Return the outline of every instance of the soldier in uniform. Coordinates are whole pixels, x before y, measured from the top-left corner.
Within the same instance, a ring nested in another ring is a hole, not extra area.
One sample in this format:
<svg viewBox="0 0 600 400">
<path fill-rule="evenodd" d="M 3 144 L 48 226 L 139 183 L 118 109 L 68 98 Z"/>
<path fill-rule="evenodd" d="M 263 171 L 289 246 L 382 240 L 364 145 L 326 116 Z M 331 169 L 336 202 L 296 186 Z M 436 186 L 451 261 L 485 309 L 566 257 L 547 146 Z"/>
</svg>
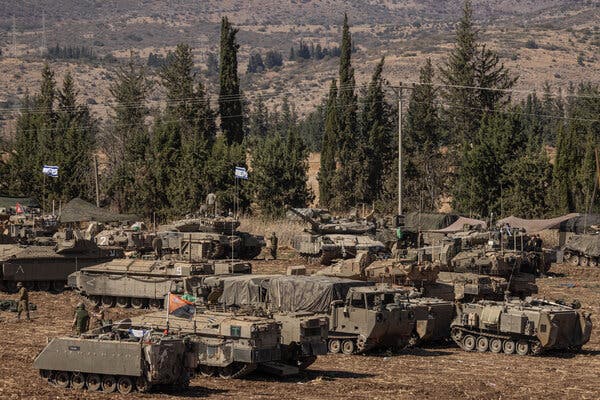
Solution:
<svg viewBox="0 0 600 400">
<path fill-rule="evenodd" d="M 19 322 L 22 314 L 24 310 L 26 314 L 26 321 L 30 321 L 29 303 L 29 299 L 28 290 L 24 286 L 22 282 L 17 282 L 17 288 L 19 288 L 18 295 L 17 318 Z"/>
<path fill-rule="evenodd" d="M 161 259 L 162 257 L 162 239 L 156 235 L 152 241 L 152 245 L 156 259 Z"/>
<path fill-rule="evenodd" d="M 73 322 L 72 326 L 76 329 L 77 334 L 80 335 L 88 330 L 89 324 L 89 320 L 90 318 L 88 313 L 85 308 L 84 304 L 80 302 L 77 306 L 75 313 Z"/>
<path fill-rule="evenodd" d="M 92 311 L 92 315 L 94 318 L 94 325 L 93 323 L 94 328 L 100 328 L 107 324 L 108 322 L 107 318 L 106 317 L 106 310 L 96 305 L 94 307 Z"/>
<path fill-rule="evenodd" d="M 269 247 L 272 259 L 275 260 L 277 259 L 278 239 L 274 231 L 272 234 L 270 238 L 270 245 Z"/>
</svg>

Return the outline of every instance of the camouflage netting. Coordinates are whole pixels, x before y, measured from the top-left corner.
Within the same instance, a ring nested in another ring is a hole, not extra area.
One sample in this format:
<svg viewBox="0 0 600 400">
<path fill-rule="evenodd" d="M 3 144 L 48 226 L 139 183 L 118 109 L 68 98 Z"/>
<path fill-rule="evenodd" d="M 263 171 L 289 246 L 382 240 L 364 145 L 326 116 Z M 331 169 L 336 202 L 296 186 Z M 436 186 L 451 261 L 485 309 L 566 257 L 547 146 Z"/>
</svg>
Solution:
<svg viewBox="0 0 600 400">
<path fill-rule="evenodd" d="M 406 227 L 417 228 L 421 230 L 439 230 L 447 227 L 458 220 L 459 216 L 455 214 L 427 213 L 412 212 L 405 214 L 405 218 L 404 222 Z"/>
<path fill-rule="evenodd" d="M 580 234 L 585 232 L 591 226 L 600 226 L 600 214 L 581 214 L 576 217 L 569 219 L 560 224 L 560 232 L 572 232 Z"/>
<path fill-rule="evenodd" d="M 581 235 L 572 237 L 569 241 L 565 246 L 565 250 L 577 251 L 577 252 L 593 257 L 600 257 L 600 235 Z"/>
<path fill-rule="evenodd" d="M 513 216 L 508 217 L 498 221 L 496 225 L 501 226 L 508 224 L 513 228 L 525 229 L 526 233 L 533 233 L 542 231 L 548 229 L 559 229 L 571 220 L 577 219 L 581 214 L 573 213 L 550 219 L 524 219 Z"/>
<path fill-rule="evenodd" d="M 68 203 L 62 208 L 59 220 L 62 223 L 71 223 L 95 221 L 98 222 L 107 222 L 130 221 L 136 220 L 138 216 L 131 214 L 119 214 L 112 212 L 112 211 L 97 207 L 90 203 L 79 198 L 75 198 Z"/>
<path fill-rule="evenodd" d="M 464 230 L 465 225 L 469 225 L 472 229 L 476 229 L 478 227 L 483 230 L 487 229 L 487 224 L 485 221 L 481 220 L 463 217 L 459 217 L 455 222 L 448 226 L 442 229 L 436 230 L 433 232 L 446 233 L 451 233 L 460 232 Z"/>
<path fill-rule="evenodd" d="M 0 197 L 0 208 L 14 208 L 17 202 L 18 203 L 25 207 L 36 208 L 41 208 L 41 207 L 38 201 L 32 198 L 24 197 Z"/>
</svg>

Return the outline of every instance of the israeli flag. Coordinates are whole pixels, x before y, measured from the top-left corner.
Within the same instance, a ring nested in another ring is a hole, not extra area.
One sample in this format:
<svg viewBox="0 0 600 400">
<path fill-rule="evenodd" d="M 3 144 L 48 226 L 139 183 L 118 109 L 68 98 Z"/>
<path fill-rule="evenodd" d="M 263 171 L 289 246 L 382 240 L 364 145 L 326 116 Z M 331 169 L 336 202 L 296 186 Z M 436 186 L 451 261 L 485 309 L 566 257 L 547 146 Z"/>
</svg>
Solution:
<svg viewBox="0 0 600 400">
<path fill-rule="evenodd" d="M 245 167 L 235 167 L 235 178 L 244 179 L 248 180 L 248 173 Z"/>
<path fill-rule="evenodd" d="M 58 177 L 58 173 L 59 167 L 57 166 L 52 166 L 44 165 L 42 170 L 43 174 L 44 174 L 51 177 Z"/>
</svg>

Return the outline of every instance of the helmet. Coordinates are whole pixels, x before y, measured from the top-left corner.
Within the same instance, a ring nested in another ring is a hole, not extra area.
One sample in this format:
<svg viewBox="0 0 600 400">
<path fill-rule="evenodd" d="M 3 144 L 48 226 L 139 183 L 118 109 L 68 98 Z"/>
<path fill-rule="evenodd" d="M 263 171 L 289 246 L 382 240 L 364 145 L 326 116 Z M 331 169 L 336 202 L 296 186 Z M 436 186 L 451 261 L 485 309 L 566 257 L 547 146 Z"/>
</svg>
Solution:
<svg viewBox="0 0 600 400">
<path fill-rule="evenodd" d="M 16 286 L 19 287 L 23 287 L 23 283 L 22 282 L 18 282 Z"/>
</svg>

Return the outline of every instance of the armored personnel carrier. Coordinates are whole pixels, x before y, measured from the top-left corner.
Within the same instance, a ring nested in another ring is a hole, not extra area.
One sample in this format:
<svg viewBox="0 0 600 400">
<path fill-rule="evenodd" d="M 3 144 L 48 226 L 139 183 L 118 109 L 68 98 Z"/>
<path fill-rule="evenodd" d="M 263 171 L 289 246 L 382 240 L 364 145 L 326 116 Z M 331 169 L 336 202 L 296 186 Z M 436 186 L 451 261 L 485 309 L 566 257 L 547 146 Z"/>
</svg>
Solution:
<svg viewBox="0 0 600 400">
<path fill-rule="evenodd" d="M 128 331 L 114 330 L 109 326 L 103 331 L 78 337 L 56 337 L 38 354 L 32 366 L 40 371 L 41 377 L 49 383 L 61 388 L 84 389 L 91 391 L 102 391 L 106 393 L 118 392 L 124 394 L 128 394 L 134 391 L 147 392 L 158 386 L 169 386 L 175 388 L 187 388 L 190 376 L 197 365 L 197 359 L 191 356 L 194 348 L 181 337 L 149 331 L 142 337 L 136 336 Z"/>
<path fill-rule="evenodd" d="M 330 265 L 333 260 L 354 258 L 360 251 L 376 254 L 386 253 L 387 249 L 383 243 L 373 238 L 376 228 L 376 224 L 366 219 L 356 220 L 333 220 L 327 223 L 318 222 L 294 209 L 288 209 L 310 224 L 310 228 L 305 233 L 294 236 L 291 243 L 298 253 L 309 260 L 318 260 L 323 265 Z"/>
<path fill-rule="evenodd" d="M 561 304 L 528 298 L 524 301 L 518 300 L 512 300 L 500 302 L 494 301 L 481 301 L 474 303 L 458 304 L 457 309 L 457 315 L 452 324 L 451 338 L 463 349 L 467 351 L 474 351 L 513 354 L 525 355 L 529 354 L 537 355 L 548 349 L 567 349 L 578 350 L 589 341 L 592 327 L 590 314 Z"/>
<path fill-rule="evenodd" d="M 162 251 L 188 261 L 199 261 L 209 259 L 219 259 L 234 258 L 250 260 L 259 255 L 266 243 L 263 236 L 254 235 L 236 230 L 240 227 L 240 221 L 236 219 L 227 217 L 219 217 L 211 218 L 203 217 L 201 218 L 188 218 L 176 221 L 171 224 L 159 227 L 158 237 L 162 238 Z"/>
<path fill-rule="evenodd" d="M 193 345 L 193 350 L 198 366 L 199 372 L 206 376 L 216 375 L 226 379 L 242 377 L 255 370 L 261 364 L 266 363 L 277 362 L 281 360 L 281 347 L 280 343 L 281 325 L 274 320 L 262 317 L 233 315 L 228 313 L 207 312 L 197 313 L 192 320 L 170 316 L 167 323 L 164 312 L 157 312 L 143 315 L 131 319 L 131 325 L 148 329 L 168 330 L 179 335 L 185 336 Z"/>
<path fill-rule="evenodd" d="M 123 249 L 116 247 L 100 247 L 89 240 L 78 238 L 76 234 L 65 239 L 59 239 L 55 246 L 36 246 L 0 245 L 0 288 L 12 292 L 16 291 L 16 284 L 20 281 L 30 289 L 62 291 L 70 274 L 83 268 L 106 262 L 124 256 Z"/>
<path fill-rule="evenodd" d="M 194 263 L 171 261 L 132 259 L 119 259 L 91 267 L 83 268 L 68 276 L 68 286 L 81 294 L 90 298 L 94 303 L 108 307 L 114 306 L 140 308 L 149 307 L 153 309 L 158 309 L 162 307 L 165 296 L 170 292 L 180 294 L 189 293 L 192 287 L 204 276 L 218 274 L 249 274 L 253 270 L 249 263 L 236 260 L 216 260 Z"/>
<path fill-rule="evenodd" d="M 564 256 L 564 260 L 573 266 L 578 266 L 587 267 L 585 266 L 596 267 L 600 262 L 600 233 L 593 234 L 587 234 L 575 235 L 569 239 L 563 248 Z"/>
</svg>

